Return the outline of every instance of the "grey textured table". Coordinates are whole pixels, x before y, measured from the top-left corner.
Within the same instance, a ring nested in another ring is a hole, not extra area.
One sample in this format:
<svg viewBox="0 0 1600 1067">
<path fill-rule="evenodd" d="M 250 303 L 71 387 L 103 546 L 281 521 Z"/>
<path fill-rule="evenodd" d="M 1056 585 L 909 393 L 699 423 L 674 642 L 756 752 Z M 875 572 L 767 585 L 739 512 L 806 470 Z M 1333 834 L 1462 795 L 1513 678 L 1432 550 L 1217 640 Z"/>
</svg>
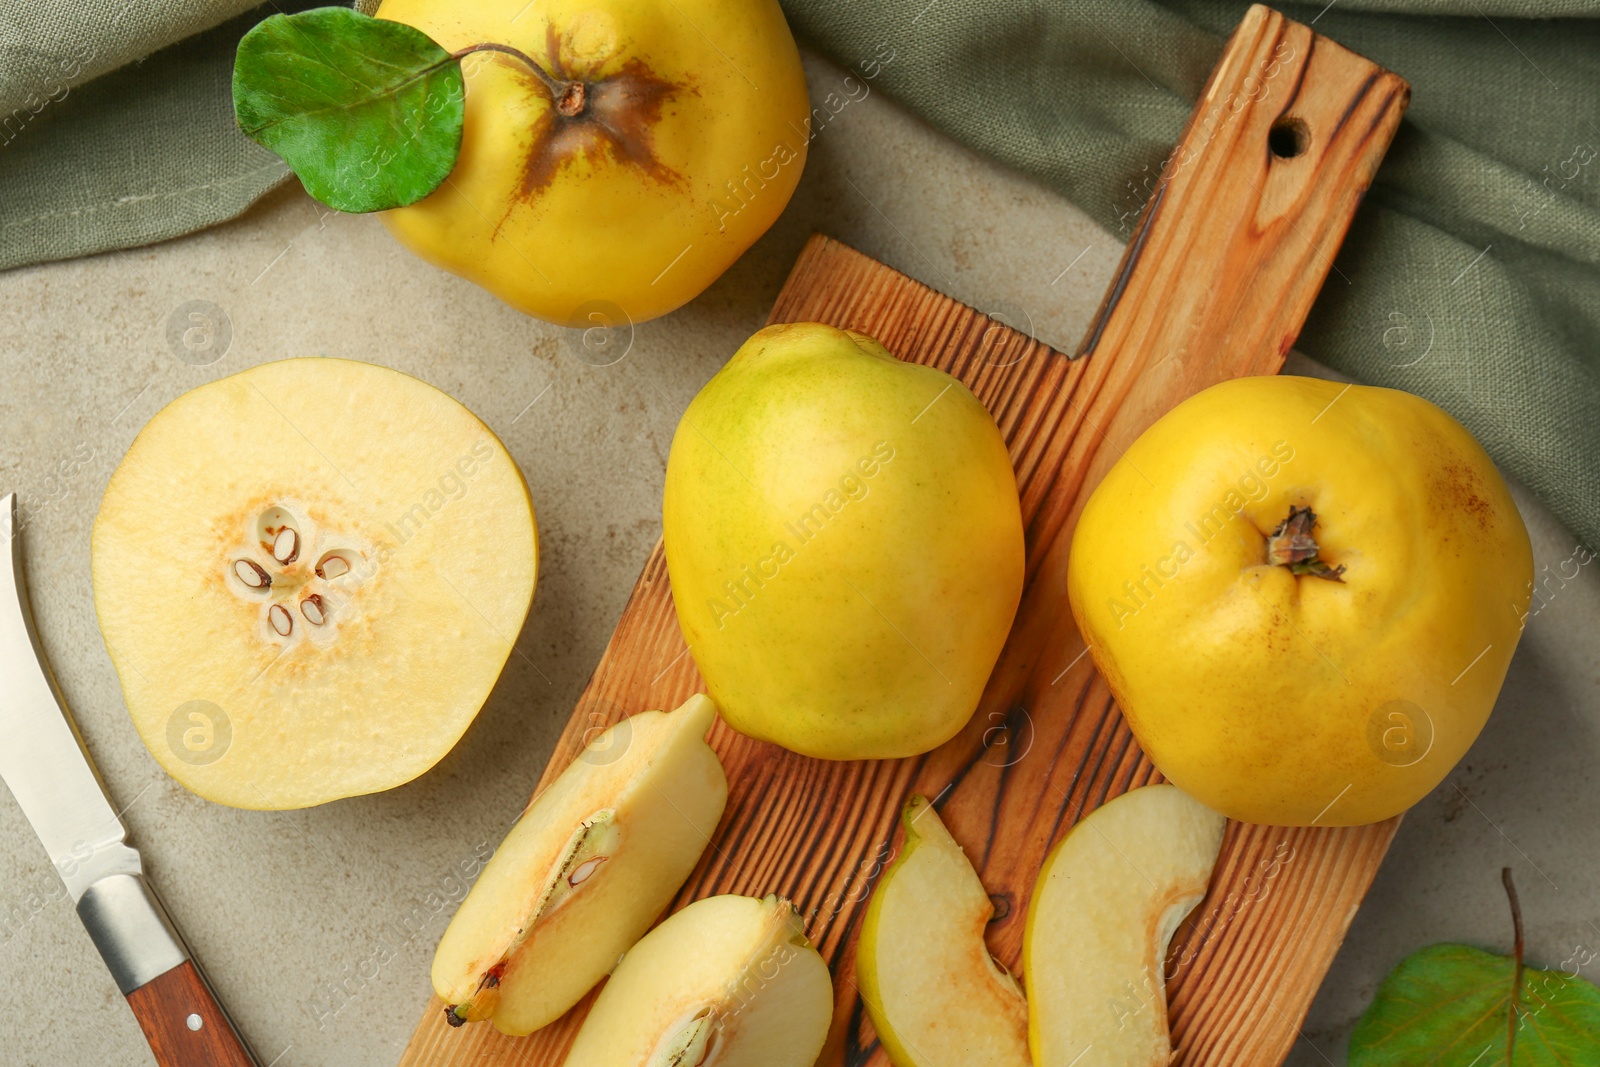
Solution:
<svg viewBox="0 0 1600 1067">
<path fill-rule="evenodd" d="M 774 229 L 699 300 L 672 316 L 637 327 L 627 356 L 610 367 L 586 364 L 571 334 L 521 316 L 478 289 L 412 258 L 372 218 L 330 215 L 297 189 L 280 191 L 238 222 L 161 246 L 0 274 L 0 492 L 18 490 L 29 513 L 26 550 L 43 637 L 80 724 L 159 886 L 246 1034 L 274 1067 L 385 1067 L 395 1062 L 428 995 L 428 960 L 461 890 L 457 870 L 494 845 L 523 805 L 660 529 L 660 488 L 671 435 L 687 400 L 762 320 L 808 233 L 822 231 L 1065 349 L 1075 344 L 1115 266 L 1121 243 L 1060 197 L 975 158 L 875 95 L 848 104 L 818 136 L 796 199 Z M 183 390 L 262 361 L 309 353 L 364 359 L 400 368 L 449 391 L 489 422 L 522 466 L 534 495 L 544 557 L 534 609 L 503 678 L 472 731 L 436 769 L 402 789 L 304 811 L 266 814 L 231 810 L 191 796 L 159 770 L 134 733 L 94 622 L 88 556 L 90 527 L 107 478 L 144 421 Z M 1576 564 L 1574 540 L 1523 493 L 1546 603 L 1530 622 L 1494 720 L 1462 765 L 1410 815 L 1308 1020 L 1291 1064 L 1342 1064 L 1346 1034 L 1387 969 L 1408 951 L 1433 940 L 1464 939 L 1504 950 L 1510 937 L 1498 868 L 1515 867 L 1528 920 L 1530 957 L 1554 965 L 1579 947 L 1600 948 L 1600 624 L 1600 566 Z M 0 1065 L 149 1065 L 141 1035 L 73 913 L 43 851 L 8 794 L 0 796 Z M 167 338 L 172 317 L 190 300 L 214 304 L 227 322 L 226 354 L 203 368 L 182 360 Z M 841 87 L 842 71 L 807 57 L 814 98 Z M 1291 371 L 1322 373 L 1298 358 Z"/>
</svg>

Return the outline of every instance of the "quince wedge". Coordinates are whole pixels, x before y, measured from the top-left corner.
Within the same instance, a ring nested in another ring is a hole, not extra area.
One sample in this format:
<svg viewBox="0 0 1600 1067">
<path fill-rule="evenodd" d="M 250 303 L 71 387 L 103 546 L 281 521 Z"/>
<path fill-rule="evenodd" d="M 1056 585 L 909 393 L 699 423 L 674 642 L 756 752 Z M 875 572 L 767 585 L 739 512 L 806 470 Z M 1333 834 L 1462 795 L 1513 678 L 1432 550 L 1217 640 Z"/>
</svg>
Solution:
<svg viewBox="0 0 1600 1067">
<path fill-rule="evenodd" d="M 1184 917 L 1204 898 L 1223 840 L 1227 820 L 1170 784 L 1137 788 L 1112 799 L 1078 822 L 1048 856 L 1033 889 L 1024 937 L 1024 972 L 1030 1008 L 1030 1043 L 1036 1067 L 1168 1067 L 1172 1058 L 1164 974 L 1168 945 Z"/>
<path fill-rule="evenodd" d="M 896 1067 L 1029 1067 L 1027 1002 L 1017 981 L 988 953 L 983 936 L 995 909 L 976 872 L 925 796 L 911 797 L 901 814 L 906 836 L 901 854 L 882 875 L 869 903 L 857 948 L 857 972 L 863 1004 L 882 1045 Z"/>
<path fill-rule="evenodd" d="M 595 738 L 559 776 L 533 800 L 492 857 L 444 933 L 432 964 L 432 981 L 452 1026 L 486 1019 L 506 1034 L 525 1035 L 559 1018 L 604 977 L 665 910 L 708 846 L 726 803 L 727 783 L 719 758 L 704 740 L 717 712 L 710 699 L 697 694 L 674 712 L 645 711 L 623 720 Z"/>
<path fill-rule="evenodd" d="M 722 895 L 696 901 L 662 922 L 626 954 L 597 999 L 564 1063 L 571 1067 L 812 1067 L 822 1051 L 832 1014 L 833 990 L 827 965 L 805 937 L 803 926 L 791 903 L 781 898 Z"/>
</svg>

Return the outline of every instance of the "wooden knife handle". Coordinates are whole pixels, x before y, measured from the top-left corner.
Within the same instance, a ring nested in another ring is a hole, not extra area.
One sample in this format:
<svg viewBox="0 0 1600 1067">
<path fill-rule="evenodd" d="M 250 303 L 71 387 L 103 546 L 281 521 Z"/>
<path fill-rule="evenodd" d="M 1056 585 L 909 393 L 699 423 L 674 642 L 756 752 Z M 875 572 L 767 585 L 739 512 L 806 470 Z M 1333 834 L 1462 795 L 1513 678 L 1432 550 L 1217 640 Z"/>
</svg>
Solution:
<svg viewBox="0 0 1600 1067">
<path fill-rule="evenodd" d="M 139 874 L 121 873 L 100 878 L 85 889 L 78 903 L 77 912 L 141 1026 L 160 1067 L 258 1067 L 258 1063 L 220 1005 L 156 895 Z"/>
<path fill-rule="evenodd" d="M 163 1067 L 254 1067 L 256 1063 L 192 961 L 186 961 L 127 994 L 127 1003 L 140 1023 L 156 1061 Z"/>
</svg>

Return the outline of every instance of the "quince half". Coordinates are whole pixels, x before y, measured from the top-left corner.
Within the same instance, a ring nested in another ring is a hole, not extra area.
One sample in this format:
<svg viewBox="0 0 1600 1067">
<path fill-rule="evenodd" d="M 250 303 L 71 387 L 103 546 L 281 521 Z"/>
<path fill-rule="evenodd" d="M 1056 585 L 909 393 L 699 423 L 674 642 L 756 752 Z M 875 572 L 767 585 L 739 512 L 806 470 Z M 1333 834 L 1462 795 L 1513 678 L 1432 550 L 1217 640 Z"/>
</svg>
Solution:
<svg viewBox="0 0 1600 1067">
<path fill-rule="evenodd" d="M 446 393 L 402 373 L 347 359 L 307 358 L 271 362 L 193 389 L 160 410 L 140 432 L 106 488 L 92 536 L 92 573 L 98 621 L 134 723 L 153 756 L 176 780 L 203 797 L 243 809 L 297 808 L 390 788 L 423 774 L 448 752 L 474 719 L 502 671 L 530 607 L 537 570 L 537 531 L 528 490 L 518 466 L 487 426 Z"/>
</svg>

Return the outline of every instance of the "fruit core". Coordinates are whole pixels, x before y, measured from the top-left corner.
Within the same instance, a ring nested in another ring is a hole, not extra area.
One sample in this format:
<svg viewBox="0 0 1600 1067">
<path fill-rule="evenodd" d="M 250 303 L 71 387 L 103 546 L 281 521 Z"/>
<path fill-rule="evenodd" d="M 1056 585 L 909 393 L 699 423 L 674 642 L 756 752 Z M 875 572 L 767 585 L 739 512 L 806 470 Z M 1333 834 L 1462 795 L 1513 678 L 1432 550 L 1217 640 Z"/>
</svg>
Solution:
<svg viewBox="0 0 1600 1067">
<path fill-rule="evenodd" d="M 474 996 L 463 1002 L 444 1005 L 446 1020 L 451 1027 L 458 1027 L 475 1018 L 487 1018 L 494 1010 L 499 995 L 491 992 L 499 987 L 517 948 L 532 932 L 535 926 L 572 898 L 617 851 L 623 837 L 613 808 L 598 810 L 581 823 L 564 848 L 539 899 L 503 949 L 499 961 L 487 970 Z"/>
<path fill-rule="evenodd" d="M 714 1059 L 718 1044 L 716 1040 L 723 1025 L 712 1007 L 704 1007 L 696 1012 L 668 1036 L 647 1062 L 647 1067 L 707 1067 Z"/>
<path fill-rule="evenodd" d="M 333 642 L 337 634 L 336 618 L 350 615 L 358 590 L 357 569 L 367 556 L 349 540 L 319 529 L 300 510 L 274 503 L 247 520 L 244 535 L 225 555 L 225 582 L 243 601 L 259 606 L 262 638 L 288 647 L 307 640 L 321 647 Z"/>
<path fill-rule="evenodd" d="M 1285 566 L 1295 575 L 1309 575 L 1329 580 L 1343 582 L 1342 576 L 1346 568 L 1343 564 L 1333 567 L 1319 557 L 1320 548 L 1313 534 L 1318 518 L 1311 508 L 1291 505 L 1288 516 L 1267 538 L 1266 546 L 1267 562 L 1273 565 Z"/>
</svg>

